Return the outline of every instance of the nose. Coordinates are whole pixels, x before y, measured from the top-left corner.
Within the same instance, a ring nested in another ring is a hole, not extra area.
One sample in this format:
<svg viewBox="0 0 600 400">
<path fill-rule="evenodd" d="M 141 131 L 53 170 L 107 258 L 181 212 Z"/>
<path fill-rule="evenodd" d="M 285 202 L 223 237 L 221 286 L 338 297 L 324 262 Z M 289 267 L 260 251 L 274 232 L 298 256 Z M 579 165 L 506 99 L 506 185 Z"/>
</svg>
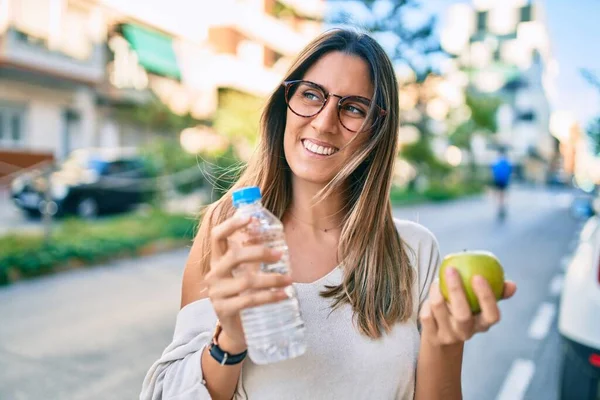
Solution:
<svg viewBox="0 0 600 400">
<path fill-rule="evenodd" d="M 324 107 L 316 116 L 314 116 L 311 122 L 311 126 L 320 133 L 333 133 L 337 132 L 339 127 L 338 121 L 337 102 L 335 97 L 329 96 Z"/>
</svg>

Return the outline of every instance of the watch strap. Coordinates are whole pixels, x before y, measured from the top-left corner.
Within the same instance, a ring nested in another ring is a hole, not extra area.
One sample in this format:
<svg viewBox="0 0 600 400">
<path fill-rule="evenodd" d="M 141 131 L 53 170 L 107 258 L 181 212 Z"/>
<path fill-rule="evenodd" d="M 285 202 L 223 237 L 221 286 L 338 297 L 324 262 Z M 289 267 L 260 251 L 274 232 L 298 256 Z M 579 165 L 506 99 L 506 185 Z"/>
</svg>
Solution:
<svg viewBox="0 0 600 400">
<path fill-rule="evenodd" d="M 247 349 L 241 353 L 237 354 L 231 354 L 225 351 L 219 347 L 218 341 L 218 337 L 222 330 L 222 328 L 219 322 L 218 322 L 211 342 L 209 346 L 209 353 L 219 364 L 224 365 L 233 365 L 237 364 L 241 362 L 246 358 L 247 354 Z"/>
</svg>

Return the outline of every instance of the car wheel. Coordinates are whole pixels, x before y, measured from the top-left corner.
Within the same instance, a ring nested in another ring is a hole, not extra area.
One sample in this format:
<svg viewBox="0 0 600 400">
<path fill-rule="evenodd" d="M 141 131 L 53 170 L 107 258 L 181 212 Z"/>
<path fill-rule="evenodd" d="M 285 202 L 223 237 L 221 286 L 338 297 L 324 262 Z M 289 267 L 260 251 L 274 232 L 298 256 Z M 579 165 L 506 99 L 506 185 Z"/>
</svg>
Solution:
<svg viewBox="0 0 600 400">
<path fill-rule="evenodd" d="M 98 204 L 96 200 L 90 197 L 82 198 L 77 205 L 76 209 L 76 213 L 78 217 L 86 219 L 91 219 L 97 217 L 99 213 L 99 209 Z"/>
<path fill-rule="evenodd" d="M 596 377 L 588 373 L 589 366 L 586 365 L 586 360 L 582 360 L 580 356 L 574 351 L 572 347 L 567 344 L 562 344 L 562 358 L 560 374 L 560 379 L 559 400 L 595 400 L 600 399 L 600 380 Z"/>
<path fill-rule="evenodd" d="M 23 210 L 23 212 L 25 216 L 26 219 L 31 220 L 39 220 L 41 216 L 40 212 L 36 210 L 32 210 L 26 209 L 27 210 Z"/>
</svg>

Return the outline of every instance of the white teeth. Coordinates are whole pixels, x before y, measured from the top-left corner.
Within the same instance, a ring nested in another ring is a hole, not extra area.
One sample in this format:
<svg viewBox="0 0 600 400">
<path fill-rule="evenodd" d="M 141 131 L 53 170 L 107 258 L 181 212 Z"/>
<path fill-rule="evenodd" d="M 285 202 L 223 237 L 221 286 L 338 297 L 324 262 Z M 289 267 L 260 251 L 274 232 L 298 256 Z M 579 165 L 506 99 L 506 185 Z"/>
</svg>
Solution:
<svg viewBox="0 0 600 400">
<path fill-rule="evenodd" d="M 302 142 L 305 148 L 310 151 L 317 154 L 324 155 L 330 155 L 336 152 L 337 151 L 335 148 L 325 147 L 318 145 L 315 144 L 307 140 L 303 140 Z"/>
</svg>

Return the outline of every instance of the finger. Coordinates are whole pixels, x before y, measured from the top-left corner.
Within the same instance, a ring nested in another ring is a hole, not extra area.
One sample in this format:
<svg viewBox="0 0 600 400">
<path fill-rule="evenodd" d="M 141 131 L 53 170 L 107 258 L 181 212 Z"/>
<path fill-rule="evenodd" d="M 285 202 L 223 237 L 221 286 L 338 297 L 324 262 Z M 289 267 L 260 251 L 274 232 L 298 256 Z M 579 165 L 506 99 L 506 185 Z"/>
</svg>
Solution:
<svg viewBox="0 0 600 400">
<path fill-rule="evenodd" d="M 227 317 L 237 315 L 242 310 L 248 308 L 255 307 L 260 305 L 272 303 L 287 299 L 289 298 L 288 294 L 283 289 L 271 290 L 267 289 L 225 299 L 223 299 L 213 302 L 213 307 L 219 317 Z"/>
<path fill-rule="evenodd" d="M 426 301 L 423 305 L 420 314 L 419 319 L 421 324 L 421 328 L 422 332 L 426 332 L 432 337 L 437 337 L 438 333 L 438 328 L 434 317 L 431 310 L 430 302 Z"/>
<path fill-rule="evenodd" d="M 453 342 L 456 338 L 450 320 L 450 315 L 448 307 L 440 291 L 438 283 L 434 283 L 431 287 L 429 297 L 430 307 L 438 328 L 438 338 L 442 344 L 448 344 Z"/>
<path fill-rule="evenodd" d="M 449 303 L 450 311 L 452 316 L 451 321 L 455 332 L 460 339 L 464 341 L 470 338 L 473 333 L 474 320 L 462 283 L 460 276 L 457 270 L 453 268 L 447 268 L 445 271 L 448 290 Z"/>
<path fill-rule="evenodd" d="M 251 289 L 258 290 L 278 288 L 282 288 L 288 286 L 293 282 L 289 275 L 275 274 L 250 274 L 234 278 L 227 278 L 222 280 L 219 284 L 212 286 L 209 290 L 209 296 L 211 300 L 236 296 L 243 292 Z"/>
<path fill-rule="evenodd" d="M 511 281 L 505 281 L 504 290 L 503 292 L 502 299 L 506 299 L 510 298 L 516 293 L 517 289 L 517 287 L 515 283 Z"/>
<path fill-rule="evenodd" d="M 477 318 L 478 322 L 477 323 L 480 328 L 486 330 L 500 320 L 500 311 L 497 304 L 495 296 L 488 282 L 480 275 L 473 276 L 473 288 L 478 299 L 481 309 L 481 313 Z"/>
<path fill-rule="evenodd" d="M 235 217 L 229 218 L 222 223 L 214 227 L 211 231 L 211 255 L 213 260 L 220 259 L 227 250 L 227 243 L 226 241 L 228 237 L 238 230 L 246 226 L 251 220 L 251 216 L 246 216 L 236 215 Z"/>
<path fill-rule="evenodd" d="M 247 246 L 228 251 L 215 265 L 214 272 L 216 276 L 230 276 L 233 270 L 241 264 L 248 263 L 254 263 L 259 262 L 272 263 L 277 261 L 281 258 L 282 254 L 280 251 L 268 248 L 263 245 L 254 245 L 252 246 Z"/>
</svg>

